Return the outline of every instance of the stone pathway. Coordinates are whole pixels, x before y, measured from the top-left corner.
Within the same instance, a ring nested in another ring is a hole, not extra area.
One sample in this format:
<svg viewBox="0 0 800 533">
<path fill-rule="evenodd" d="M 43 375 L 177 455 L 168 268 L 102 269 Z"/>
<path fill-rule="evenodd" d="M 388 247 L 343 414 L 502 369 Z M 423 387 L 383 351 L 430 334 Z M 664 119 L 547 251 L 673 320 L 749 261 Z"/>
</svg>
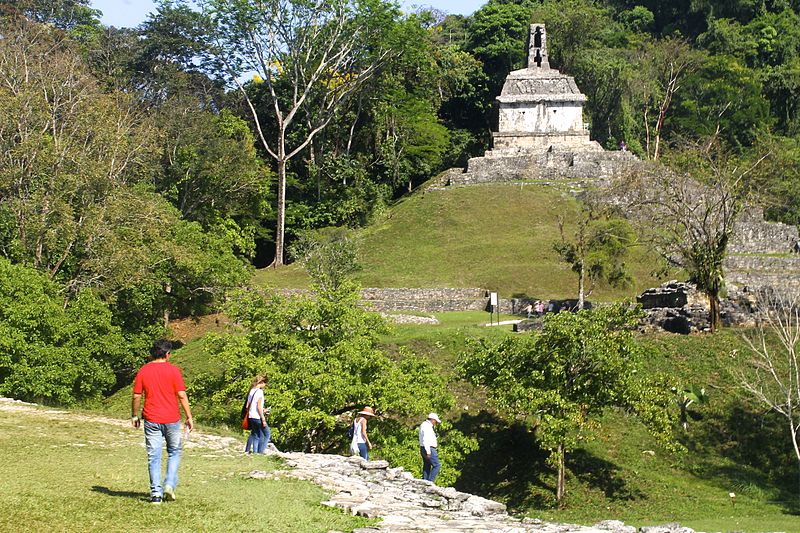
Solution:
<svg viewBox="0 0 800 533">
<path fill-rule="evenodd" d="M 378 526 L 359 529 L 353 533 L 389 532 L 394 533 L 427 532 L 432 533 L 609 533 L 637 533 L 637 528 L 615 521 L 606 521 L 590 527 L 567 524 L 548 523 L 534 519 L 516 519 L 507 514 L 505 505 L 477 496 L 437 486 L 428 481 L 416 479 L 402 468 L 390 468 L 387 461 L 365 461 L 358 457 L 331 455 L 274 452 L 283 459 L 291 469 L 270 472 L 254 471 L 249 474 L 255 479 L 290 477 L 311 481 L 334 493 L 323 505 L 339 508 L 355 515 L 382 519 Z M 695 533 L 690 529 L 670 524 L 662 527 L 641 528 L 641 533 Z"/>
</svg>

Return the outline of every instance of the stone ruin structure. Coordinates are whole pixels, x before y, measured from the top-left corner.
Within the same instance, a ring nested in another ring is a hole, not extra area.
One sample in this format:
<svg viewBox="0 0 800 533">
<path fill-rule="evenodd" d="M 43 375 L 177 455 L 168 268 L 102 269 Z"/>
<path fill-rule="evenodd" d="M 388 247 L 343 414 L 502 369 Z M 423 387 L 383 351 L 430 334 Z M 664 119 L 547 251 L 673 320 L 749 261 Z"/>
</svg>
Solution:
<svg viewBox="0 0 800 533">
<path fill-rule="evenodd" d="M 358 457 L 345 457 L 337 455 L 269 452 L 285 460 L 287 469 L 275 471 L 254 470 L 245 475 L 255 482 L 261 480 L 291 478 L 308 480 L 333 493 L 322 505 L 340 509 L 353 515 L 381 520 L 377 524 L 356 529 L 353 533 L 476 533 L 480 532 L 507 533 L 695 533 L 692 529 L 674 523 L 636 528 L 616 520 L 606 520 L 591 526 L 547 522 L 534 518 L 517 518 L 509 515 L 504 504 L 457 490 L 451 487 L 440 487 L 428 481 L 415 478 L 401 467 L 392 468 L 387 461 L 366 461 Z"/>
<path fill-rule="evenodd" d="M 590 181 L 610 178 L 638 159 L 628 151 L 605 151 L 596 141 L 592 141 L 583 120 L 583 104 L 587 97 L 580 92 L 573 78 L 551 68 L 548 60 L 546 28 L 544 24 L 530 24 L 530 31 L 527 67 L 510 73 L 497 100 L 499 104 L 499 128 L 493 135 L 493 149 L 481 157 L 470 159 L 466 169 L 452 169 L 443 174 L 432 188 L 488 183 L 544 181 Z"/>
<path fill-rule="evenodd" d="M 578 151 L 601 151 L 599 144 L 591 141 L 583 122 L 583 104 L 587 97 L 581 93 L 572 77 L 562 74 L 549 66 L 546 42 L 546 31 L 543 24 L 531 24 L 530 29 L 528 63 L 526 68 L 511 72 L 507 77 L 501 93 L 497 100 L 499 104 L 499 120 L 498 131 L 493 134 L 494 148 L 499 153 L 518 149 L 545 152 L 554 146 L 564 149 L 572 148 Z"/>
<path fill-rule="evenodd" d="M 460 186 L 518 183 L 561 185 L 579 194 L 590 183 L 601 186 L 622 173 L 633 170 L 644 164 L 628 151 L 606 151 L 591 138 L 583 123 L 582 108 L 586 98 L 577 87 L 573 78 L 550 68 L 547 49 L 547 34 L 544 24 L 531 24 L 527 67 L 509 73 L 499 98 L 499 130 L 493 133 L 493 148 L 482 157 L 469 159 L 467 169 L 451 169 L 435 179 L 429 190 Z M 758 292 L 764 288 L 800 288 L 800 240 L 796 226 L 765 222 L 761 208 L 751 207 L 743 213 L 735 228 L 725 265 L 728 298 L 722 301 L 722 322 L 729 324 L 753 323 Z M 648 314 L 650 324 L 672 331 L 686 333 L 703 330 L 708 326 L 708 301 L 689 284 L 670 282 L 642 294 L 639 299 Z"/>
</svg>

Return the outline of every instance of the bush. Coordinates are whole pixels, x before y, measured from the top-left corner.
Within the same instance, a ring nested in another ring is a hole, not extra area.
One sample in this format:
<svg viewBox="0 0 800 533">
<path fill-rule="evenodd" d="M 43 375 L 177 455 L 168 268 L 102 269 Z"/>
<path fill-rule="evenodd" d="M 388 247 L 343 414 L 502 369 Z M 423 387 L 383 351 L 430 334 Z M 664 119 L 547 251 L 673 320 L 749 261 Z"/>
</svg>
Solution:
<svg viewBox="0 0 800 533">
<path fill-rule="evenodd" d="M 98 399 L 115 384 L 115 370 L 133 365 L 123 336 L 118 328 L 112 325 L 110 311 L 90 290 L 83 290 L 65 304 L 64 296 L 59 293 L 57 285 L 48 280 L 47 276 L 35 270 L 13 264 L 0 257 L 0 394 L 31 401 L 69 405 L 84 400 Z"/>
</svg>

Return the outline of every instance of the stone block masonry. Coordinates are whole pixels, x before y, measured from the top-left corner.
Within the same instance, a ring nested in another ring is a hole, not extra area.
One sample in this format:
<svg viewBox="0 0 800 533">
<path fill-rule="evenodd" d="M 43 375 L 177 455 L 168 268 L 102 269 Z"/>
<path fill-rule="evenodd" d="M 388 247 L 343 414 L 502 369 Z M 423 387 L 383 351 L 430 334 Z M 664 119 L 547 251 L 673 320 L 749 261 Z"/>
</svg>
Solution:
<svg viewBox="0 0 800 533">
<path fill-rule="evenodd" d="M 734 228 L 734 235 L 729 247 L 729 254 L 737 254 L 758 253 L 762 254 L 775 253 L 791 253 L 798 240 L 798 227 L 779 223 L 766 222 L 764 218 L 763 209 L 759 207 L 750 207 L 742 213 Z"/>
<path fill-rule="evenodd" d="M 486 290 L 475 288 L 425 288 L 421 289 L 409 288 L 364 288 L 362 292 L 362 305 L 370 310 L 382 312 L 393 311 L 438 312 L 476 310 L 485 310 L 488 304 L 488 294 Z"/>
</svg>

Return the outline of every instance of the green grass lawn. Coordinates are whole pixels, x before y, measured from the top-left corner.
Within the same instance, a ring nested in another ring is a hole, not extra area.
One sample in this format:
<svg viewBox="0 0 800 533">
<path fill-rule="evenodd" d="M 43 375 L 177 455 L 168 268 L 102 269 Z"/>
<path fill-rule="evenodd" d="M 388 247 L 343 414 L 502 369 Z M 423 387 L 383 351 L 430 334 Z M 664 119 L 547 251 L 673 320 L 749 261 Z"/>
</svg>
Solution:
<svg viewBox="0 0 800 533">
<path fill-rule="evenodd" d="M 56 415 L 41 409 L 35 412 L 11 412 L 0 409 L 0 502 L 0 532 L 40 531 L 80 531 L 85 532 L 160 531 L 181 532 L 214 531 L 325 532 L 333 530 L 346 531 L 367 525 L 366 521 L 320 505 L 327 493 L 310 483 L 286 479 L 278 481 L 249 479 L 247 474 L 255 469 L 269 471 L 281 466 L 278 460 L 206 448 L 192 438 L 184 451 L 176 502 L 166 502 L 159 506 L 148 504 L 149 486 L 142 431 L 114 423 L 103 423 L 80 414 Z"/>
<path fill-rule="evenodd" d="M 569 194 L 552 187 L 529 185 L 524 187 L 510 186 L 472 187 L 415 194 L 400 201 L 361 233 L 361 261 L 364 269 L 356 276 L 363 287 L 476 287 L 499 291 L 503 297 L 522 295 L 538 298 L 560 298 L 575 297 L 577 293 L 577 278 L 566 263 L 559 262 L 552 245 L 560 239 L 559 215 L 573 221 L 579 203 Z M 640 247 L 634 247 L 626 261 L 634 279 L 634 284 L 627 288 L 597 287 L 590 299 L 605 301 L 632 298 L 646 288 L 660 284 L 652 274 L 658 263 Z M 256 273 L 254 280 L 257 284 L 282 288 L 308 286 L 308 278 L 299 266 L 290 265 L 279 269 L 264 269 Z"/>
</svg>

